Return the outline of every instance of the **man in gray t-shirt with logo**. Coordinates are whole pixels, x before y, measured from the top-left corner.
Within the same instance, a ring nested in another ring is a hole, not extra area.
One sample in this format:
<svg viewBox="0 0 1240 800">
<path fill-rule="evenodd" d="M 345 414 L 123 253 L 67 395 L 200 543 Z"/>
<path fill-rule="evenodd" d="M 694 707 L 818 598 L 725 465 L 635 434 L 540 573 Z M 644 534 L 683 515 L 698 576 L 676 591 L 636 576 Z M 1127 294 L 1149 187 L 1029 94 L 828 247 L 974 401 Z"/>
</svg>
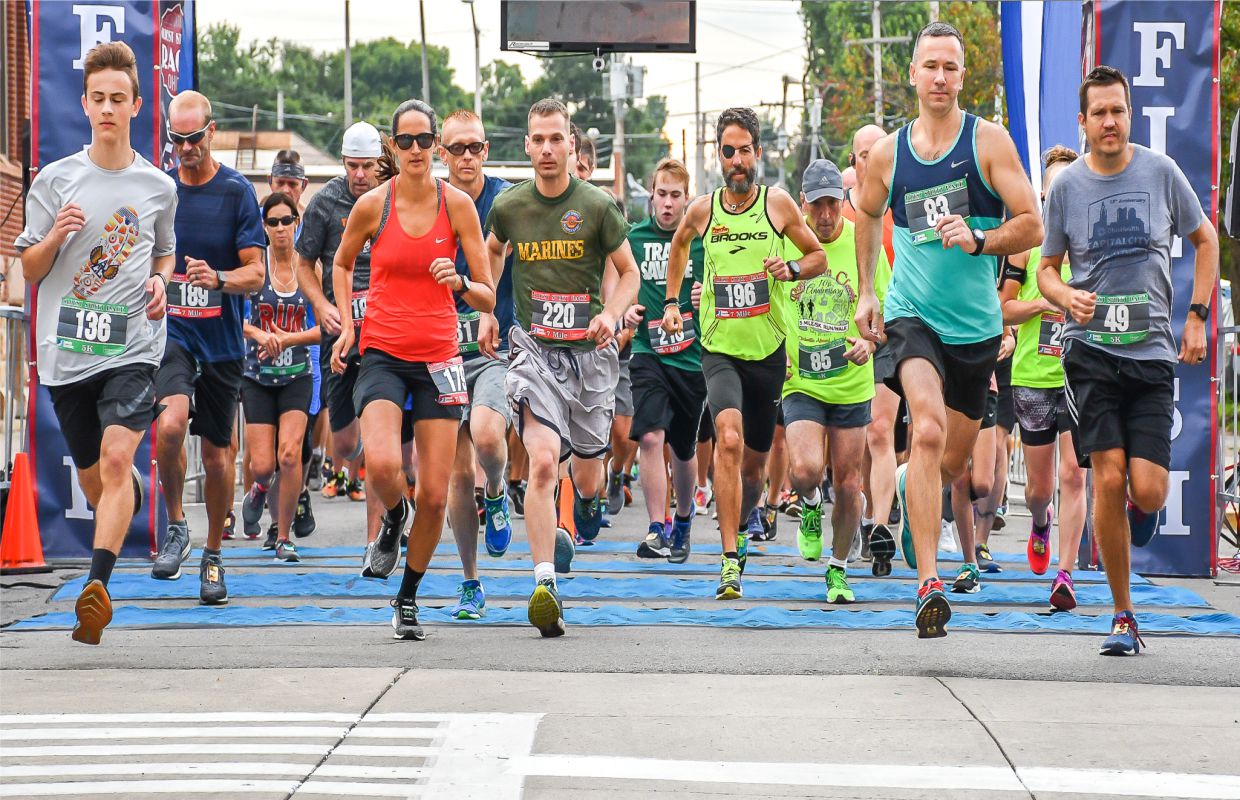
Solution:
<svg viewBox="0 0 1240 800">
<path fill-rule="evenodd" d="M 1078 461 L 1094 470 L 1094 525 L 1115 606 L 1112 631 L 1099 650 L 1104 655 L 1136 654 L 1142 645 L 1129 592 L 1130 544 L 1145 546 L 1154 535 L 1168 491 L 1176 359 L 1195 365 L 1205 360 L 1208 307 L 1218 272 L 1218 237 L 1185 176 L 1172 159 L 1130 142 L 1131 104 L 1127 79 L 1113 67 L 1097 66 L 1080 86 L 1080 116 L 1089 147 L 1088 154 L 1063 170 L 1053 184 L 1044 207 L 1045 234 L 1038 274 L 1039 287 L 1046 299 L 1069 312 L 1063 357 L 1069 409 L 1078 427 Z M 1194 286 L 1180 347 L 1176 347 L 1172 326 L 1171 254 L 1176 236 L 1188 239 L 1195 248 Z M 1059 275 L 1066 255 L 1073 275 L 1066 285 Z"/>
</svg>

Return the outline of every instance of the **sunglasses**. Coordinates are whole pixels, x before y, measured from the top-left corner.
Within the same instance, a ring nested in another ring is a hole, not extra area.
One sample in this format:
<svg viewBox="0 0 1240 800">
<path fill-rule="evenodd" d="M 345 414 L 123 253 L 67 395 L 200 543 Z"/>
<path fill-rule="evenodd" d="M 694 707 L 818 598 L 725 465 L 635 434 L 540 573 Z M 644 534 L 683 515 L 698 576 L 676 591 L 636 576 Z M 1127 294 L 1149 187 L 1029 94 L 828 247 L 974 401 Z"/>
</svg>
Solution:
<svg viewBox="0 0 1240 800">
<path fill-rule="evenodd" d="M 737 148 L 731 145 L 724 145 L 719 149 L 725 159 L 732 159 L 738 151 L 743 155 L 751 155 L 755 152 L 753 145 L 747 145 Z"/>
<path fill-rule="evenodd" d="M 416 141 L 420 150 L 428 150 L 435 144 L 435 133 L 426 132 L 415 135 L 413 134 L 397 134 L 392 138 L 397 147 L 403 150 L 409 150 Z"/>
<path fill-rule="evenodd" d="M 451 154 L 455 156 L 462 156 L 467 150 L 472 154 L 476 155 L 480 154 L 487 145 L 486 141 L 466 143 L 457 143 L 450 145 L 445 145 L 445 149 Z"/>
<path fill-rule="evenodd" d="M 204 127 L 191 133 L 185 134 L 178 133 L 169 129 L 168 134 L 169 138 L 174 144 L 179 145 L 186 143 L 195 144 L 199 143 L 205 136 L 213 121 L 208 121 Z"/>
<path fill-rule="evenodd" d="M 291 226 L 296 224 L 297 218 L 295 215 L 287 215 L 282 217 L 266 217 L 264 221 L 267 226 L 270 227 Z"/>
</svg>

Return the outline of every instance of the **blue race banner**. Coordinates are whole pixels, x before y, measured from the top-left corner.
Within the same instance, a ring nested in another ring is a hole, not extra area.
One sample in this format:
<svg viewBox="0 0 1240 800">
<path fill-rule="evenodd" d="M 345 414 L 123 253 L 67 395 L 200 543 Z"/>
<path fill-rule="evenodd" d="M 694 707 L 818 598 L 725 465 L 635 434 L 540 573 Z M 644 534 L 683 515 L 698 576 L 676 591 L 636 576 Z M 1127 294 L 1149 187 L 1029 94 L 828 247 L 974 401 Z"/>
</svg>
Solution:
<svg viewBox="0 0 1240 800">
<path fill-rule="evenodd" d="M 1218 82 L 1221 3 L 1217 0 L 1161 0 L 1157 2 L 1119 2 L 1104 0 L 1087 9 L 1093 16 L 1094 35 L 1093 62 L 1118 67 L 1130 79 L 1133 105 L 1131 140 L 1173 157 L 1196 191 L 1202 206 L 1213 222 L 1217 213 L 1219 103 Z M 1170 491 L 1158 533 L 1147 547 L 1133 549 L 1133 568 L 1137 573 L 1184 576 L 1206 576 L 1216 573 L 1217 514 L 1214 476 L 1218 420 L 1213 376 L 1217 375 L 1215 339 L 1216 315 L 1208 323 L 1207 363 L 1200 365 L 1177 364 Z M 1173 251 L 1173 327 L 1178 342 L 1188 310 L 1194 275 L 1194 249 L 1188 241 L 1177 239 Z M 1210 307 L 1218 309 L 1217 285 Z"/>
<path fill-rule="evenodd" d="M 123 40 L 135 51 L 143 107 L 131 126 L 132 147 L 153 163 L 166 167 L 174 164 L 165 124 L 167 104 L 177 92 L 194 86 L 194 0 L 105 0 L 73 4 L 35 0 L 29 6 L 32 75 L 31 170 L 81 150 L 91 139 L 91 130 L 81 106 L 83 58 L 97 43 Z M 28 446 L 35 474 L 40 530 L 46 558 L 90 558 L 95 517 L 82 494 L 46 388 L 38 386 L 33 336 L 29 336 L 31 365 Z M 151 446 L 154 428 L 140 446 L 134 461 L 143 477 L 147 500 L 132 523 L 121 555 L 146 557 L 156 548 L 156 533 L 167 523 L 162 502 L 158 502 L 157 483 Z M 33 330 L 38 309 L 36 292 L 28 292 L 29 330 Z"/>
</svg>

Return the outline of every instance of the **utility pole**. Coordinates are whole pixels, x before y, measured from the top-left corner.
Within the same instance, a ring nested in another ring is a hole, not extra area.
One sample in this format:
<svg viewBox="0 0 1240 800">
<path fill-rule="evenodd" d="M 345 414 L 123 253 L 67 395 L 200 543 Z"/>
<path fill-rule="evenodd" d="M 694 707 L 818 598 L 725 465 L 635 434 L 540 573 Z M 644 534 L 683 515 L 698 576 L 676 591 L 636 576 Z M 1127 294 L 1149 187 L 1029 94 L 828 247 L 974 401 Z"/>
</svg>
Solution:
<svg viewBox="0 0 1240 800">
<path fill-rule="evenodd" d="M 475 51 L 475 82 L 474 105 L 474 113 L 480 117 L 482 113 L 481 69 L 480 52 L 480 32 L 477 24 L 474 0 L 462 0 L 470 6 L 472 28 L 473 28 Z"/>
<path fill-rule="evenodd" d="M 695 92 L 695 110 L 694 114 L 696 146 L 695 159 L 695 192 L 699 194 L 704 193 L 706 184 L 704 150 L 705 136 L 704 120 L 702 116 L 701 105 L 700 62 L 695 62 L 694 74 Z"/>
<path fill-rule="evenodd" d="M 821 122 L 822 100 L 821 90 L 816 87 L 814 91 L 814 99 L 810 111 L 810 133 L 811 135 L 809 160 L 812 162 L 818 158 L 818 147 L 820 135 Z"/>
<path fill-rule="evenodd" d="M 612 162 L 614 177 L 613 192 L 624 207 L 627 191 L 625 176 L 625 135 L 624 126 L 629 79 L 627 66 L 620 59 L 619 54 L 613 54 L 611 60 L 610 91 L 614 109 L 615 127 Z"/>
<path fill-rule="evenodd" d="M 277 130 L 284 130 L 285 121 L 284 118 L 284 94 L 282 88 L 279 88 L 277 92 L 277 122 L 276 124 Z"/>
<path fill-rule="evenodd" d="M 937 22 L 939 18 L 939 7 L 940 3 L 936 0 L 932 0 L 928 3 L 929 9 L 929 22 Z"/>
<path fill-rule="evenodd" d="M 350 25 L 350 0 L 345 0 L 344 4 L 345 14 L 345 45 L 344 68 L 344 107 L 345 126 L 349 127 L 353 123 L 351 77 L 351 48 Z"/>
<path fill-rule="evenodd" d="M 429 105 L 431 104 L 430 86 L 429 79 L 429 64 L 426 34 L 424 0 L 419 0 L 419 6 L 421 26 L 421 57 L 422 79 L 422 100 Z"/>
<path fill-rule="evenodd" d="M 845 46 L 862 45 L 868 45 L 872 47 L 873 63 L 874 117 L 875 124 L 882 126 L 884 121 L 884 96 L 882 78 L 882 44 L 906 43 L 912 39 L 908 36 L 881 36 L 881 0 L 873 0 L 871 12 L 872 34 L 870 39 L 845 40 Z"/>
</svg>

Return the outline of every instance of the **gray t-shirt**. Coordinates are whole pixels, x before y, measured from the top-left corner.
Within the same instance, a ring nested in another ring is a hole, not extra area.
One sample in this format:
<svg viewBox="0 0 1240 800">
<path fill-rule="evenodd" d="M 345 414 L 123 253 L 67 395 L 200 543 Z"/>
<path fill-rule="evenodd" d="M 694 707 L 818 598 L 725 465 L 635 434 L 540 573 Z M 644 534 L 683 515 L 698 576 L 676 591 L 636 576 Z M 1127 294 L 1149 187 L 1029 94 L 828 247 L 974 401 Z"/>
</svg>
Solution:
<svg viewBox="0 0 1240 800">
<path fill-rule="evenodd" d="M 308 259 L 321 261 L 323 274 L 322 279 L 323 290 L 330 303 L 335 303 L 332 274 L 333 260 L 340 245 L 348 218 L 357 199 L 350 190 L 347 177 L 338 176 L 329 181 L 311 200 L 305 212 L 295 246 L 297 253 Z M 352 278 L 354 293 L 367 291 L 370 283 L 370 242 L 368 241 L 356 258 Z M 361 317 L 355 308 L 355 317 Z"/>
<path fill-rule="evenodd" d="M 122 170 L 107 170 L 95 165 L 85 149 L 42 168 L 32 184 L 26 200 L 26 228 L 14 244 L 20 252 L 42 241 L 51 230 L 61 207 L 76 202 L 86 219 L 82 229 L 68 236 L 46 277 L 38 284 L 36 334 L 38 374 L 42 383 L 51 386 L 79 382 L 103 370 L 136 363 L 160 364 L 166 341 L 165 320 L 151 321 L 146 318 L 146 280 L 151 276 L 154 257 L 175 254 L 176 187 L 173 180 L 135 152 L 133 164 Z"/>
<path fill-rule="evenodd" d="M 1131 163 L 1117 175 L 1105 176 L 1093 172 L 1081 158 L 1063 170 L 1052 186 L 1043 211 L 1045 231 L 1042 256 L 1056 256 L 1067 252 L 1072 274 L 1069 286 L 1098 294 L 1095 318 L 1085 327 L 1068 318 L 1063 337 L 1082 341 L 1118 356 L 1140 360 L 1176 361 L 1178 352 L 1170 319 L 1172 298 L 1171 267 L 1173 236 L 1186 236 L 1208 221 L 1197 197 L 1181 170 L 1171 158 L 1134 143 Z"/>
</svg>

